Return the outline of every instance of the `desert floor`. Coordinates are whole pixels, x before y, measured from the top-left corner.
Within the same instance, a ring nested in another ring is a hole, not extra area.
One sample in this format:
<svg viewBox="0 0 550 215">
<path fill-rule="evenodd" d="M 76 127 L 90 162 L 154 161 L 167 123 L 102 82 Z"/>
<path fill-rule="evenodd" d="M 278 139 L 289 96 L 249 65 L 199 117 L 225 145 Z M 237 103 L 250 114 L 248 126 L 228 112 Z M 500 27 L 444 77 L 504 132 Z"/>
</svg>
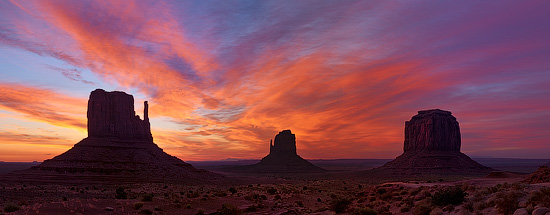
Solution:
<svg viewBox="0 0 550 215">
<path fill-rule="evenodd" d="M 405 214 L 511 214 L 519 208 L 533 214 L 541 212 L 550 205 L 550 183 L 529 184 L 520 182 L 527 176 L 527 172 L 533 171 L 545 160 L 509 160 L 488 159 L 480 162 L 491 167 L 514 172 L 498 172 L 482 177 L 448 177 L 442 176 L 411 179 L 385 178 L 380 176 L 353 174 L 359 171 L 366 170 L 385 162 L 381 160 L 314 160 L 313 163 L 331 171 L 323 174 L 297 174 L 282 176 L 226 173 L 227 177 L 224 183 L 215 184 L 151 183 L 119 183 L 115 181 L 100 182 L 92 181 L 68 181 L 59 182 L 49 181 L 15 180 L 0 176 L 0 214 L 206 214 Z M 218 172 L 229 166 L 246 164 L 250 162 L 221 161 L 219 162 L 190 162 L 196 167 Z"/>
</svg>

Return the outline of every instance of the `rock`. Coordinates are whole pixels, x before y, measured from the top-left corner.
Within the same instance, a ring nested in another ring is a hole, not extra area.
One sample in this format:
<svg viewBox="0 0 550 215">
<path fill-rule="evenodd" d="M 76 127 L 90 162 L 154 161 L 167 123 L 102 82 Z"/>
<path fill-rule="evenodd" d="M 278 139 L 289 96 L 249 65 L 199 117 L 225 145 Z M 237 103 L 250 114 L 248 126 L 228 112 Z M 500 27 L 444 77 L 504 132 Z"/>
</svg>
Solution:
<svg viewBox="0 0 550 215">
<path fill-rule="evenodd" d="M 528 201 L 526 200 L 521 200 L 520 202 L 519 200 L 518 207 L 523 208 L 527 207 L 527 205 Z"/>
<path fill-rule="evenodd" d="M 466 175 L 477 176 L 485 175 L 491 173 L 491 168 L 486 167 L 474 161 L 466 155 L 460 152 L 461 141 L 459 125 L 455 117 L 448 111 L 438 109 L 418 111 L 418 114 L 412 117 L 410 121 L 405 122 L 404 153 L 393 160 L 387 163 L 384 166 L 374 169 L 372 173 L 379 171 L 390 171 L 390 174 L 405 175 L 413 175 L 418 176 L 423 174 L 432 175 L 446 175 L 450 174 L 466 176 Z"/>
<path fill-rule="evenodd" d="M 525 208 L 520 208 L 516 210 L 513 214 L 514 215 L 529 215 L 529 213 L 527 209 Z"/>
<path fill-rule="evenodd" d="M 257 164 L 227 169 L 228 171 L 245 172 L 268 173 L 301 173 L 324 172 L 325 170 L 312 164 L 298 155 L 296 149 L 296 136 L 289 130 L 283 130 L 276 135 L 274 141 L 270 141 L 270 153 Z"/>
<path fill-rule="evenodd" d="M 148 115 L 148 104 L 146 100 L 144 103 L 144 120 L 142 120 L 135 114 L 134 107 L 134 97 L 121 91 L 107 92 L 101 89 L 92 90 L 88 103 L 88 111 L 87 115 L 88 121 L 88 137 L 114 137 L 122 139 L 134 139 L 153 140 L 152 137 Z"/>
<path fill-rule="evenodd" d="M 142 120 L 134 113 L 133 96 L 122 92 L 108 92 L 99 89 L 92 91 L 88 105 L 88 136 L 76 144 L 70 149 L 62 154 L 43 162 L 39 165 L 21 173 L 22 174 L 33 174 L 29 178 L 39 178 L 43 176 L 48 180 L 69 180 L 82 178 L 88 180 L 115 181 L 133 181 L 154 182 L 171 181 L 204 183 L 210 180 L 218 180 L 224 176 L 203 170 L 199 170 L 177 158 L 166 153 L 153 142 L 148 115 L 148 102 L 144 103 L 144 119 Z"/>
<path fill-rule="evenodd" d="M 532 213 L 532 215 L 544 215 L 549 212 L 550 212 L 550 209 L 545 207 L 538 207 L 534 209 Z"/>
<path fill-rule="evenodd" d="M 550 182 L 550 167 L 546 166 L 540 166 L 536 171 L 532 173 L 528 176 L 521 182 L 523 182 L 531 184 L 542 183 Z"/>
<path fill-rule="evenodd" d="M 112 207 L 107 207 L 106 206 L 105 211 L 114 211 L 114 208 Z"/>
<path fill-rule="evenodd" d="M 451 115 L 451 112 L 438 109 L 418 111 L 418 115 L 413 116 L 411 120 L 405 122 L 405 130 L 404 151 L 417 150 L 435 150 L 460 151 L 461 143 L 461 139 L 459 125 L 455 117 Z"/>
<path fill-rule="evenodd" d="M 283 154 L 296 155 L 296 139 L 294 134 L 292 134 L 290 130 L 284 130 L 278 133 L 275 137 L 275 143 L 270 142 L 270 154 Z"/>
</svg>

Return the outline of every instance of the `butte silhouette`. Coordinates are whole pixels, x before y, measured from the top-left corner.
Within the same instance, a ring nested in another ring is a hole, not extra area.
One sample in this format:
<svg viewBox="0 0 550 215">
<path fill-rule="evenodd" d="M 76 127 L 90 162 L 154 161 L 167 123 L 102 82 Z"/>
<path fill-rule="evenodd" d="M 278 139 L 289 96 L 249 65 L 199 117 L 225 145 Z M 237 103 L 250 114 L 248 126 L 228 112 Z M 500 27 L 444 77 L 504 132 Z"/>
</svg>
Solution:
<svg viewBox="0 0 550 215">
<path fill-rule="evenodd" d="M 418 111 L 417 115 L 413 116 L 411 120 L 405 122 L 405 129 L 404 152 L 399 157 L 374 170 L 382 170 L 391 172 L 393 174 L 403 174 L 407 175 L 424 174 L 443 174 L 466 175 L 477 175 L 490 173 L 492 169 L 484 166 L 478 163 L 460 151 L 461 143 L 461 136 L 458 122 L 451 112 L 437 109 Z"/>
<path fill-rule="evenodd" d="M 296 136 L 289 130 L 283 130 L 276 135 L 274 139 L 270 141 L 270 153 L 259 162 L 260 163 L 235 168 L 234 170 L 239 171 L 255 173 L 274 173 L 278 174 L 293 173 L 303 173 L 324 172 L 325 170 L 312 164 L 298 155 L 296 149 Z"/>
<path fill-rule="evenodd" d="M 116 177 L 116 180 L 146 181 L 183 180 L 196 181 L 223 177 L 219 175 L 203 170 L 199 170 L 177 158 L 166 153 L 153 142 L 148 114 L 148 102 L 144 101 L 144 120 L 134 113 L 134 96 L 119 91 L 107 92 L 101 89 L 95 89 L 90 95 L 87 114 L 88 122 L 88 136 L 76 144 L 69 150 L 32 168 L 24 173 L 32 173 L 37 176 L 44 175 L 51 177 L 61 174 L 71 176 L 79 175 L 90 176 L 98 176 L 97 179 L 105 179 L 109 176 Z"/>
</svg>

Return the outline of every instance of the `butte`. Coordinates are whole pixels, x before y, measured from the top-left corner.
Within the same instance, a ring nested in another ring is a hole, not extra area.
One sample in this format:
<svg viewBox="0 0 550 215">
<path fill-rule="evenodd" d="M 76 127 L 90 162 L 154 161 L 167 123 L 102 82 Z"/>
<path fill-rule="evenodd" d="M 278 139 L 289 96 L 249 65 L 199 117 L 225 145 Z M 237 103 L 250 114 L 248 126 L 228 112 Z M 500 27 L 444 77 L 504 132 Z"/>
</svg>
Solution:
<svg viewBox="0 0 550 215">
<path fill-rule="evenodd" d="M 153 142 L 148 114 L 148 102 L 144 101 L 144 120 L 134 113 L 134 96 L 119 91 L 107 92 L 101 89 L 95 89 L 90 95 L 88 103 L 87 118 L 88 137 L 75 144 L 71 149 L 28 170 L 19 173 L 38 180 L 46 178 L 51 179 L 67 178 L 108 181 L 142 181 L 149 182 L 164 181 L 197 182 L 212 179 L 223 178 L 221 175 L 198 169 L 174 156 L 167 154 Z"/>
<path fill-rule="evenodd" d="M 234 171 L 256 173 L 271 173 L 275 174 L 298 173 L 318 173 L 325 172 L 325 170 L 312 164 L 297 154 L 296 145 L 296 139 L 295 134 L 292 134 L 290 130 L 283 130 L 276 135 L 274 139 L 270 141 L 270 153 L 258 163 L 251 165 L 238 167 L 234 169 Z"/>
<path fill-rule="evenodd" d="M 394 175 L 461 175 L 465 176 L 482 175 L 490 173 L 493 170 L 478 163 L 460 151 L 461 145 L 461 135 L 458 121 L 450 112 L 438 109 L 418 111 L 417 115 L 413 116 L 410 121 L 405 122 L 404 152 L 400 156 L 380 167 L 373 170 L 390 173 Z"/>
</svg>

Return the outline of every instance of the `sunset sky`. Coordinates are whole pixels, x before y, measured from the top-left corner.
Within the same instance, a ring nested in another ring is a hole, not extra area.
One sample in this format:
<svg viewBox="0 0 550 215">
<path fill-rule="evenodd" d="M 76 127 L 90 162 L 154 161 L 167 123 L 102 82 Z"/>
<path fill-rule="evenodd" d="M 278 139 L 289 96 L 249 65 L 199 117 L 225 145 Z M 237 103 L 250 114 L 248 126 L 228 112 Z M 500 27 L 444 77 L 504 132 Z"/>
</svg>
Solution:
<svg viewBox="0 0 550 215">
<path fill-rule="evenodd" d="M 89 93 L 96 88 L 124 91 L 135 96 L 137 114 L 142 115 L 143 101 L 149 101 L 152 130 L 155 142 L 167 152 L 184 160 L 216 160 L 229 158 L 258 159 L 268 154 L 270 141 L 280 130 L 289 129 L 296 134 L 298 154 L 307 159 L 362 158 L 393 158 L 403 152 L 404 123 L 420 110 L 438 108 L 451 111 L 461 125 L 462 151 L 471 156 L 531 158 L 550 158 L 550 1 L 506 1 L 243 1 L 71 1 L 67 0 L 29 1 L 0 1 L 0 161 L 42 161 L 64 152 L 86 136 L 86 110 Z"/>
</svg>

